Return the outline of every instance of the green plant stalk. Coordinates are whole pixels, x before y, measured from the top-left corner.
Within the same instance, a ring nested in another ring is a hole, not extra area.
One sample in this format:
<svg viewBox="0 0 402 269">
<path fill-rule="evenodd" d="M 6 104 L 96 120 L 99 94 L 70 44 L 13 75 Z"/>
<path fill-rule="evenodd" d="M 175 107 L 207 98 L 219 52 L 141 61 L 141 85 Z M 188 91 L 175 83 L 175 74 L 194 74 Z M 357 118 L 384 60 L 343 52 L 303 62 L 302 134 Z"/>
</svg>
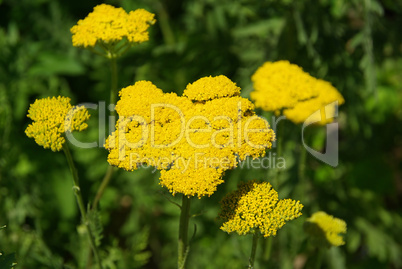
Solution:
<svg viewBox="0 0 402 269">
<path fill-rule="evenodd" d="M 309 193 L 311 190 L 311 184 L 308 180 L 307 175 L 306 177 L 307 161 L 307 150 L 304 146 L 303 144 L 300 144 L 299 160 L 298 165 L 298 182 L 296 188 L 296 193 L 301 201 L 303 201 L 307 203 L 309 199 Z M 309 145 L 311 140 L 311 136 L 308 132 L 304 134 L 304 144 Z M 303 134 L 300 134 L 301 138 Z"/>
<path fill-rule="evenodd" d="M 281 157 L 283 149 L 282 150 L 283 144 L 283 128 L 284 128 L 283 126 L 281 131 L 279 131 L 277 127 L 276 138 L 276 156 L 277 158 Z M 278 190 L 279 190 L 279 177 L 280 171 L 279 169 L 275 167 L 275 173 L 273 181 L 274 188 Z"/>
<path fill-rule="evenodd" d="M 116 102 L 118 87 L 118 81 L 117 62 L 117 58 L 113 55 L 115 54 L 111 54 L 110 60 L 111 78 L 110 104 L 116 105 Z M 111 179 L 114 172 L 114 168 L 113 166 L 109 166 L 103 179 L 102 180 L 101 184 L 98 189 L 94 200 L 92 204 L 92 209 L 96 209 L 99 202 L 106 188 L 110 182 Z M 114 108 L 111 112 L 111 116 L 116 117 L 117 115 L 115 110 Z"/>
<path fill-rule="evenodd" d="M 81 192 L 79 185 L 79 179 L 78 174 L 76 169 L 68 146 L 66 141 L 63 145 L 63 150 L 65 154 L 68 164 L 73 177 L 73 188 L 76 199 L 80 210 L 82 221 L 85 226 L 86 227 L 90 243 L 92 249 L 97 263 L 100 269 L 103 269 L 102 264 L 95 242 L 91 228 L 87 216 L 86 211 Z"/>
<path fill-rule="evenodd" d="M 314 268 L 319 269 L 320 269 L 322 264 L 324 252 L 324 250 L 318 247 L 316 247 L 316 252 L 317 254 L 315 256 L 315 264 Z"/>
<path fill-rule="evenodd" d="M 258 233 L 256 231 L 253 235 L 253 238 L 251 252 L 249 260 L 249 264 L 248 268 L 251 269 L 255 268 L 254 267 L 254 263 L 256 254 L 257 245 L 259 237 Z"/>
<path fill-rule="evenodd" d="M 158 20 L 160 21 L 159 24 L 162 34 L 165 44 L 172 45 L 174 45 L 176 42 L 174 34 L 170 24 L 169 17 L 169 15 L 161 1 L 157 1 L 155 6 L 156 8 Z"/>
<path fill-rule="evenodd" d="M 305 195 L 308 190 L 306 188 L 306 184 L 308 184 L 306 180 L 306 174 L 305 176 L 306 166 L 306 162 L 307 150 L 301 146 L 300 151 L 300 157 L 298 167 L 298 173 L 299 181 L 298 183 L 301 188 L 300 194 L 300 198 L 303 202 L 306 195 Z"/>
<path fill-rule="evenodd" d="M 273 238 L 271 235 L 267 240 L 263 240 L 263 261 L 266 262 L 268 261 L 271 255 L 272 250 Z"/>
<path fill-rule="evenodd" d="M 110 165 L 107 170 L 105 175 L 100 186 L 97 191 L 96 195 L 92 204 L 92 209 L 95 210 L 96 210 L 100 200 L 106 188 L 109 183 L 114 172 L 114 167 Z"/>
<path fill-rule="evenodd" d="M 110 59 L 111 78 L 111 85 L 110 100 L 110 104 L 116 104 L 117 92 L 118 86 L 118 82 L 117 63 L 117 59 L 113 54 Z M 113 116 L 117 115 L 116 114 L 115 110 L 113 110 L 112 113 Z"/>
<path fill-rule="evenodd" d="M 306 155 L 307 150 L 301 146 L 300 151 L 300 160 L 298 169 L 298 173 L 299 179 L 300 181 L 304 181 L 305 177 L 306 161 Z"/>
<path fill-rule="evenodd" d="M 365 55 L 368 59 L 368 64 L 366 63 L 363 71 L 365 78 L 367 87 L 370 92 L 374 92 L 376 100 L 378 101 L 377 80 L 377 76 L 375 68 L 375 61 L 373 49 L 372 21 L 371 10 L 371 6 L 372 0 L 364 0 L 364 15 L 365 21 L 363 30 L 364 38 L 363 46 L 365 53 Z"/>
<path fill-rule="evenodd" d="M 190 202 L 191 202 L 190 198 L 183 194 L 182 199 L 182 203 L 180 217 L 179 229 L 178 248 L 178 268 L 180 269 L 184 269 L 186 265 L 186 262 L 189 250 L 188 237 L 188 230 L 190 215 Z"/>
</svg>

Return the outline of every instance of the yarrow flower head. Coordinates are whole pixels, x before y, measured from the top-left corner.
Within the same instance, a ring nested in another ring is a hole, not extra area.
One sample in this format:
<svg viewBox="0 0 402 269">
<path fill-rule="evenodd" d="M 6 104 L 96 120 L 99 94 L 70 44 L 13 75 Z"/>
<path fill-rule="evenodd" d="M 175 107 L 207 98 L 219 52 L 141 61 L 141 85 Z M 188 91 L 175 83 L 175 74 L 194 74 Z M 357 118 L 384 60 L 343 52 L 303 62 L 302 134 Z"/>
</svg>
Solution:
<svg viewBox="0 0 402 269">
<path fill-rule="evenodd" d="M 49 148 L 53 151 L 60 151 L 65 141 L 65 132 L 80 131 L 86 129 L 88 125 L 85 122 L 90 116 L 86 108 L 82 106 L 72 106 L 70 103 L 70 98 L 59 96 L 56 99 L 56 97 L 40 99 L 31 104 L 27 116 L 33 120 L 33 123 L 29 124 L 25 131 L 26 135 L 31 138 L 34 138 L 36 143 L 46 148 Z"/>
<path fill-rule="evenodd" d="M 270 183 L 266 182 L 260 182 L 252 180 L 247 182 L 240 183 L 237 190 L 225 196 L 221 202 L 221 212 L 218 216 L 225 221 L 220 229 L 229 233 L 236 232 L 240 235 L 253 234 L 257 232 L 261 233 L 264 237 L 275 236 L 280 228 L 284 226 L 286 222 L 295 219 L 302 215 L 301 211 L 303 206 L 300 202 L 290 199 L 278 199 L 278 193 L 272 187 Z"/>
<path fill-rule="evenodd" d="M 240 96 L 240 87 L 235 86 L 232 81 L 228 78 L 222 75 L 215 77 L 205 77 L 200 79 L 193 83 L 188 85 L 184 91 L 183 95 L 194 101 L 206 101 L 219 98 L 236 96 Z M 219 89 L 219 91 L 216 90 Z"/>
<path fill-rule="evenodd" d="M 338 105 L 344 104 L 344 100 L 342 96 L 330 83 L 320 79 L 317 79 L 305 72 L 298 66 L 287 61 L 278 61 L 276 62 L 266 62 L 253 74 L 252 78 L 254 90 L 250 95 L 251 99 L 255 102 L 256 106 L 268 111 L 275 111 L 278 115 L 281 111 L 287 118 L 295 123 L 301 123 L 306 121 L 323 125 L 332 121 L 335 113 L 336 100 Z M 318 114 L 311 115 L 315 112 L 320 109 L 326 112 L 326 116 L 322 117 Z"/>
<path fill-rule="evenodd" d="M 73 46 L 94 47 L 99 41 L 104 47 L 109 47 L 126 38 L 129 43 L 141 43 L 149 40 L 149 35 L 148 31 L 149 26 L 155 23 L 154 14 L 151 13 L 143 9 L 138 9 L 134 11 L 126 12 L 121 8 L 117 8 L 106 4 L 102 4 L 95 7 L 93 11 L 83 20 L 79 20 L 77 24 L 71 28 Z"/>
<path fill-rule="evenodd" d="M 116 125 L 116 131 L 108 137 L 105 146 L 109 151 L 108 162 L 113 165 L 129 171 L 137 169 L 144 164 L 156 167 L 161 173 L 160 184 L 168 188 L 173 194 L 180 193 L 189 196 L 210 196 L 223 181 L 222 178 L 224 171 L 236 167 L 239 161 L 245 160 L 247 156 L 254 158 L 265 155 L 265 148 L 270 148 L 274 139 L 274 134 L 265 120 L 255 115 L 253 104 L 248 100 L 239 96 L 240 87 L 224 76 L 202 78 L 187 86 L 182 97 L 172 93 L 165 93 L 149 81 L 140 81 L 120 91 L 120 99 L 117 103 L 116 110 L 120 117 Z"/>
<path fill-rule="evenodd" d="M 314 243 L 319 246 L 340 246 L 345 244 L 344 240 L 340 234 L 345 234 L 347 230 L 346 222 L 341 219 L 336 218 L 322 211 L 314 213 L 305 223 L 305 231 L 311 235 Z"/>
</svg>

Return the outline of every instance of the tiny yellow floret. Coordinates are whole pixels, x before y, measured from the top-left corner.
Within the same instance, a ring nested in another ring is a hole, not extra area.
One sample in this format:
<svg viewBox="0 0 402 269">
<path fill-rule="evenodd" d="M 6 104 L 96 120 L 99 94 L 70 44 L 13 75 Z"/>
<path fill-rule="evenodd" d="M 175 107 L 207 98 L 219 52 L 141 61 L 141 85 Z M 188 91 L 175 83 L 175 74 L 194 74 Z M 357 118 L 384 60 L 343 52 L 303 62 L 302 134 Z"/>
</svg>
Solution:
<svg viewBox="0 0 402 269">
<path fill-rule="evenodd" d="M 301 211 L 303 206 L 300 202 L 290 199 L 278 199 L 278 195 L 277 191 L 273 189 L 270 183 L 266 182 L 259 182 L 254 180 L 240 183 L 237 190 L 225 196 L 221 202 L 221 212 L 218 216 L 225 221 L 220 229 L 228 233 L 237 232 L 240 236 L 251 233 L 260 232 L 264 237 L 275 236 L 280 228 L 288 221 L 295 219 L 302 215 Z"/>
<path fill-rule="evenodd" d="M 267 111 L 274 111 L 278 114 L 282 112 L 288 119 L 297 124 L 305 122 L 323 125 L 334 120 L 336 105 L 340 105 L 344 103 L 343 96 L 330 83 L 320 79 L 316 79 L 307 73 L 300 67 L 287 61 L 278 61 L 276 62 L 266 62 L 253 74 L 252 78 L 254 90 L 250 95 L 256 106 Z M 324 113 L 313 113 L 320 110 Z"/>
<path fill-rule="evenodd" d="M 88 125 L 85 122 L 90 116 L 86 108 L 82 106 L 72 106 L 70 103 L 70 98 L 59 96 L 50 98 L 38 99 L 32 104 L 30 106 L 27 116 L 33 120 L 33 123 L 29 124 L 25 131 L 26 135 L 31 138 L 34 138 L 36 143 L 46 148 L 49 148 L 53 151 L 60 151 L 65 141 L 65 132 L 80 131 L 86 129 Z"/>
<path fill-rule="evenodd" d="M 149 40 L 149 35 L 148 31 L 149 26 L 155 23 L 154 14 L 151 13 L 143 9 L 138 9 L 134 11 L 126 12 L 121 8 L 117 8 L 106 4 L 95 6 L 93 12 L 89 13 L 87 17 L 82 20 L 79 20 L 77 24 L 71 28 L 73 46 L 94 47 L 99 42 L 101 42 L 103 46 L 120 41 L 125 38 L 131 43 L 141 43 Z"/>
<path fill-rule="evenodd" d="M 341 219 L 336 218 L 322 211 L 314 213 L 306 222 L 305 229 L 310 235 L 312 235 L 316 242 L 320 242 L 327 246 L 340 246 L 345 244 L 344 240 L 340 234 L 345 234 L 347 230 L 346 222 Z"/>
</svg>

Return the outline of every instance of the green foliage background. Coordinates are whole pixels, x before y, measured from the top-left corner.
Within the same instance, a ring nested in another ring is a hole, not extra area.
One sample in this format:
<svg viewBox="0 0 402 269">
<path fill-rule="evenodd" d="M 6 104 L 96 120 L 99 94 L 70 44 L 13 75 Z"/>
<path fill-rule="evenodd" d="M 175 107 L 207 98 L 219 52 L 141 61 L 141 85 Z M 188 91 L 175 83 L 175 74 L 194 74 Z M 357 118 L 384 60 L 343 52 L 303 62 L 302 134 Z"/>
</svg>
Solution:
<svg viewBox="0 0 402 269">
<path fill-rule="evenodd" d="M 305 262 L 308 269 L 315 255 L 302 228 L 303 221 L 314 211 L 323 210 L 346 221 L 348 225 L 345 246 L 329 249 L 324 258 L 323 268 L 402 268 L 402 90 L 402 36 L 399 29 L 402 24 L 402 2 L 385 0 L 299 0 L 185 1 L 117 0 L 104 2 L 130 10 L 144 8 L 156 14 L 157 23 L 150 30 L 150 41 L 135 47 L 119 61 L 119 87 L 125 87 L 143 79 L 150 80 L 165 91 L 181 93 L 187 84 L 203 76 L 224 74 L 241 86 L 243 97 L 248 97 L 252 87 L 250 76 L 264 61 L 285 59 L 301 66 L 312 75 L 330 81 L 344 96 L 346 103 L 340 107 L 339 123 L 340 131 L 339 167 L 333 168 L 307 155 L 305 180 L 301 181 L 298 171 L 302 146 L 300 137 L 301 127 L 282 120 L 278 126 L 283 135 L 283 153 L 287 169 L 279 175 L 279 196 L 300 199 L 305 206 L 302 217 L 284 226 L 273 240 L 272 253 L 268 260 L 267 242 L 262 241 L 257 252 L 259 268 L 289 268 Z M 85 50 L 72 47 L 69 28 L 86 16 L 99 1 L 25 0 L 0 0 L 0 226 L 8 225 L 0 231 L 0 269 L 9 268 L 17 261 L 17 268 L 86 268 L 89 250 L 71 187 L 71 176 L 63 154 L 45 150 L 24 135 L 24 131 L 29 122 L 26 116 L 29 105 L 37 98 L 59 95 L 70 96 L 74 103 L 108 101 L 110 83 L 108 62 Z M 179 210 L 165 198 L 169 193 L 158 185 L 158 173 L 152 173 L 152 169 L 144 169 L 129 173 L 118 170 L 101 201 L 99 215 L 90 217 L 101 220 L 103 231 L 99 230 L 102 253 L 107 268 L 174 268 L 176 264 L 176 250 Z M 189 224 L 198 227 L 192 243 L 189 268 L 246 268 L 252 238 L 225 234 L 219 230 L 220 223 L 216 218 L 219 208 L 219 200 L 242 180 L 257 179 L 271 180 L 274 170 L 242 168 L 226 173 L 225 181 L 211 198 L 194 199 L 192 211 L 196 215 Z M 102 148 L 81 149 L 72 147 L 73 156 L 78 166 L 84 197 L 91 202 L 107 168 L 107 152 Z M 75 136 L 82 141 L 97 141 L 99 137 L 97 111 L 93 110 L 88 130 Z M 322 151 L 325 143 L 325 127 L 309 129 L 309 144 Z"/>
</svg>

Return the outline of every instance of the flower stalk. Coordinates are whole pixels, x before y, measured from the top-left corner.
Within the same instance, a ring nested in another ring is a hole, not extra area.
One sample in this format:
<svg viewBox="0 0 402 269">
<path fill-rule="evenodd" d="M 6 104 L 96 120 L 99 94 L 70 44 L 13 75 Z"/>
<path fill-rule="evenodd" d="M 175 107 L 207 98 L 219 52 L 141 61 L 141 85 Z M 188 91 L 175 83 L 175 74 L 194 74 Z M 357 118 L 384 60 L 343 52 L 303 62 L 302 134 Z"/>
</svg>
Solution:
<svg viewBox="0 0 402 269">
<path fill-rule="evenodd" d="M 96 210 L 100 200 L 105 190 L 111 179 L 115 169 L 114 168 L 113 166 L 108 166 L 108 168 L 100 186 L 97 191 L 96 195 L 92 204 L 92 209 L 95 210 Z"/>
<path fill-rule="evenodd" d="M 118 92 L 118 80 L 117 63 L 117 59 L 115 54 L 111 53 L 111 57 L 109 58 L 110 62 L 111 78 L 110 103 L 110 105 L 115 105 Z M 106 188 L 110 182 L 111 179 L 114 172 L 114 168 L 113 166 L 109 166 L 104 176 L 100 186 L 99 187 L 94 200 L 92 204 L 92 209 L 96 209 L 99 202 Z M 116 113 L 115 109 L 111 109 L 111 115 L 116 118 Z"/>
<path fill-rule="evenodd" d="M 324 254 L 323 252 L 324 250 L 318 247 L 316 247 L 315 263 L 314 266 L 315 269 L 320 269 L 322 264 Z"/>
<path fill-rule="evenodd" d="M 308 189 L 309 182 L 307 182 L 306 177 L 306 164 L 307 150 L 303 147 L 301 145 L 300 150 L 300 154 L 298 168 L 298 172 L 299 186 L 300 192 L 299 196 L 301 200 L 305 200 L 309 190 Z"/>
<path fill-rule="evenodd" d="M 271 236 L 267 238 L 269 239 L 262 241 L 264 242 L 262 251 L 263 253 L 262 261 L 267 262 L 269 259 L 271 255 L 273 242 L 273 237 Z"/>
<path fill-rule="evenodd" d="M 255 268 L 254 267 L 254 263 L 256 254 L 256 251 L 258 243 L 259 236 L 258 232 L 254 232 L 253 237 L 251 252 L 249 260 L 249 264 L 248 268 L 251 269 Z"/>
<path fill-rule="evenodd" d="M 79 208 L 81 215 L 82 221 L 85 226 L 87 230 L 89 241 L 94 255 L 99 268 L 102 269 L 102 264 L 95 242 L 91 227 L 87 216 L 86 211 L 81 192 L 79 185 L 79 179 L 78 174 L 73 161 L 69 148 L 67 143 L 63 143 L 63 150 L 65 154 L 69 167 L 73 177 L 73 188 L 74 192 Z"/>
<path fill-rule="evenodd" d="M 118 82 L 117 63 L 117 59 L 116 55 L 112 54 L 110 58 L 111 79 L 111 85 L 110 100 L 110 104 L 116 104 L 117 91 L 118 87 Z M 113 115 L 113 117 L 116 113 L 114 109 L 112 111 Z"/>
<path fill-rule="evenodd" d="M 187 257 L 189 252 L 188 235 L 188 230 L 190 215 L 190 203 L 191 201 L 189 197 L 183 194 L 182 197 L 182 203 L 180 217 L 179 229 L 178 250 L 178 268 L 181 269 L 185 268 L 186 264 Z"/>
<path fill-rule="evenodd" d="M 278 128 L 274 131 L 276 131 L 276 148 L 277 158 L 278 158 L 282 157 L 283 147 L 284 128 L 284 126 L 282 123 L 282 128 L 279 132 Z M 279 189 L 279 184 L 280 186 L 279 179 L 280 172 L 279 168 L 275 168 L 275 174 L 272 182 L 274 187 L 275 188 Z"/>
</svg>

